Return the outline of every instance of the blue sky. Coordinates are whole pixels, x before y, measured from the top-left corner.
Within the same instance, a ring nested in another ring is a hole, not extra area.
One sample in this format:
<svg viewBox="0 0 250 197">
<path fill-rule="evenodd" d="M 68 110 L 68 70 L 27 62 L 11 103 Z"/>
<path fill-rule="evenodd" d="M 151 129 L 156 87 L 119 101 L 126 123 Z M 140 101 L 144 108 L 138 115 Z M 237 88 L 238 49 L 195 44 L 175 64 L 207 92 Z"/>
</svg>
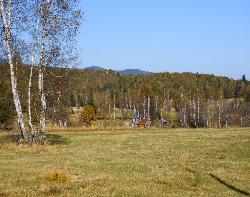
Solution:
<svg viewBox="0 0 250 197">
<path fill-rule="evenodd" d="M 187 72 L 185 71 L 204 73 L 210 73 L 238 78 L 245 73 L 248 79 L 250 79 L 250 0 L 104 0 L 81 0 L 81 6 L 85 13 L 85 20 L 82 25 L 78 43 L 81 50 L 81 67 L 92 66 L 100 66 L 117 70 L 128 68 L 137 68 L 150 71 L 159 72 L 167 71 L 170 72 Z"/>
</svg>

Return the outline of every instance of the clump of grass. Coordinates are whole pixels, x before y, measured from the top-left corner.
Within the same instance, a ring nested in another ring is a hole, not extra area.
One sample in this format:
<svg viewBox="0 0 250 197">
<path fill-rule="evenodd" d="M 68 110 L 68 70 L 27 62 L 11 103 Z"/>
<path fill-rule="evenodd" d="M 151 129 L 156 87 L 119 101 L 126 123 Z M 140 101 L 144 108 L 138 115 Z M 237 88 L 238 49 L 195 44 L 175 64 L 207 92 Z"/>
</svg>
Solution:
<svg viewBox="0 0 250 197">
<path fill-rule="evenodd" d="M 49 172 L 42 177 L 42 179 L 48 181 L 52 182 L 56 182 L 63 183 L 70 182 L 72 178 L 71 177 L 70 175 L 65 172 L 61 171 L 51 171 Z"/>
<path fill-rule="evenodd" d="M 156 176 L 152 178 L 153 182 L 157 184 L 164 185 L 170 185 L 168 180 L 165 178 L 161 176 Z"/>
<path fill-rule="evenodd" d="M 48 187 L 46 190 L 42 191 L 43 194 L 47 196 L 52 196 L 60 194 L 62 192 L 62 188 L 61 188 L 54 186 L 52 187 Z"/>
</svg>

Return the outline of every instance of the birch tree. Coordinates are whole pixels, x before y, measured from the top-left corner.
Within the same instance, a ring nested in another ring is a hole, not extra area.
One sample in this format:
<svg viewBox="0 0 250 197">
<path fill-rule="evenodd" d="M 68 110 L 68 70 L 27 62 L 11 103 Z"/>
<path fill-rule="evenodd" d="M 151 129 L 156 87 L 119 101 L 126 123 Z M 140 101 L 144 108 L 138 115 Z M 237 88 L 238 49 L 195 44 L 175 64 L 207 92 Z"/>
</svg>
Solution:
<svg viewBox="0 0 250 197">
<path fill-rule="evenodd" d="M 47 66 L 66 66 L 71 64 L 69 63 L 76 59 L 74 54 L 75 50 L 74 42 L 78 31 L 81 19 L 81 12 L 78 7 L 79 0 L 39 0 L 35 1 L 31 0 L 24 1 L 14 0 L 0 0 L 0 20 L 2 30 L 0 34 L 4 34 L 5 53 L 7 54 L 8 59 L 13 100 L 15 107 L 22 136 L 25 141 L 28 141 L 30 134 L 26 128 L 17 83 L 17 74 L 15 70 L 15 66 L 13 61 L 15 52 L 14 45 L 14 39 L 20 39 L 34 44 L 33 50 L 30 51 L 31 56 L 30 61 L 25 63 L 31 64 L 28 86 L 28 97 L 27 101 L 28 115 L 29 118 L 27 122 L 33 134 L 31 101 L 32 93 L 31 94 L 32 81 L 34 73 L 38 69 L 38 86 L 37 90 L 39 93 L 40 101 L 39 124 L 39 136 L 43 138 L 46 131 L 46 91 L 48 88 L 46 85 L 46 78 L 51 77 L 46 71 Z M 36 64 L 38 67 L 34 69 Z"/>
<path fill-rule="evenodd" d="M 46 96 L 45 81 L 46 67 L 51 66 L 64 66 L 71 62 L 75 55 L 71 55 L 74 50 L 74 46 L 72 44 L 77 33 L 79 28 L 81 17 L 81 13 L 77 6 L 78 1 L 72 0 L 41 0 L 38 5 L 38 9 L 37 16 L 39 23 L 40 35 L 41 44 L 40 42 L 39 63 L 38 86 L 39 90 L 40 100 L 40 111 L 39 130 L 39 134 L 42 141 L 46 132 Z"/>
<path fill-rule="evenodd" d="M 45 111 L 46 109 L 46 101 L 44 89 L 44 72 L 46 61 L 45 52 L 46 32 L 49 19 L 50 12 L 51 0 L 46 0 L 45 4 L 44 2 L 39 5 L 38 12 L 39 13 L 38 16 L 41 27 L 41 44 L 40 59 L 39 68 L 38 83 L 40 99 L 41 104 L 40 113 L 39 127 L 39 131 L 42 136 L 42 140 L 43 139 L 46 127 Z"/>
<path fill-rule="evenodd" d="M 24 117 L 20 100 L 19 93 L 17 87 L 17 81 L 16 74 L 14 68 L 13 60 L 12 37 L 13 33 L 12 32 L 12 6 L 13 4 L 12 0 L 5 1 L 1 0 L 0 1 L 1 19 L 3 31 L 5 36 L 5 41 L 6 51 L 8 59 L 10 74 L 11 88 L 13 97 L 13 101 L 15 106 L 16 113 L 18 118 L 18 122 L 21 132 L 22 138 L 26 141 L 28 140 L 28 136 L 25 125 Z"/>
</svg>

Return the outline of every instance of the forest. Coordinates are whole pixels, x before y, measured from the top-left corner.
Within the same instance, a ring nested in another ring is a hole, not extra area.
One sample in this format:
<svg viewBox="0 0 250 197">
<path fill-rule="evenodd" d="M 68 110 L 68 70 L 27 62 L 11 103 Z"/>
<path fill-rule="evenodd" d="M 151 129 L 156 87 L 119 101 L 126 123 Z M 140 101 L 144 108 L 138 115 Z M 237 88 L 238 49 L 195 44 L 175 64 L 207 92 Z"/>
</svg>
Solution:
<svg viewBox="0 0 250 197">
<path fill-rule="evenodd" d="M 240 80 L 235 80 L 227 77 L 223 77 L 205 74 L 183 73 L 157 73 L 136 75 L 124 74 L 110 70 L 95 70 L 87 69 L 47 67 L 45 74 L 45 88 L 47 105 L 46 114 L 46 121 L 49 125 L 53 125 L 59 127 L 79 127 L 83 126 L 88 127 L 95 124 L 96 120 L 103 121 L 116 120 L 120 122 L 132 120 L 135 115 L 138 118 L 150 118 L 154 124 L 152 125 L 158 126 L 161 119 L 167 120 L 168 127 L 204 127 L 211 128 L 234 127 L 246 127 L 250 126 L 250 84 L 244 74 Z M 11 97 L 10 83 L 8 75 L 8 64 L 0 65 L 1 71 L 0 107 L 1 111 L 0 118 L 2 128 L 8 128 L 15 119 L 14 109 Z M 29 71 L 30 67 L 22 62 L 21 57 L 15 56 L 15 69 L 19 71 L 17 77 L 24 114 L 28 114 L 28 97 Z M 39 96 L 34 90 L 31 90 L 32 120 L 33 124 L 37 124 L 40 111 Z M 83 113 L 87 114 L 87 118 L 92 120 L 82 120 Z M 34 68 L 34 79 L 37 73 L 37 68 Z M 89 111 L 83 110 L 88 106 Z"/>
</svg>

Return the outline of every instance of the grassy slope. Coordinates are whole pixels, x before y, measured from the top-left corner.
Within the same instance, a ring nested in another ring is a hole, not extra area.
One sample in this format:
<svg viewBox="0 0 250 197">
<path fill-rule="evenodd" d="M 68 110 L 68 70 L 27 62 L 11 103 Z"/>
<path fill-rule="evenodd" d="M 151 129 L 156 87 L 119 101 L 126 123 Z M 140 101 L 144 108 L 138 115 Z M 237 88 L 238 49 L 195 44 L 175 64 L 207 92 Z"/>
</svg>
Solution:
<svg viewBox="0 0 250 197">
<path fill-rule="evenodd" d="M 69 132 L 51 133 L 49 137 L 50 141 L 56 144 L 43 147 L 18 147 L 14 144 L 10 144 L 6 135 L 0 134 L 0 196 L 22 196 L 26 195 L 35 196 L 63 195 L 76 196 L 108 196 L 112 195 L 119 196 L 164 196 L 241 196 L 240 191 L 234 191 L 238 189 L 250 192 L 250 129 L 240 129 L 207 130 L 203 129 L 191 130 L 185 129 L 169 130 L 145 130 L 97 132 Z M 221 182 L 213 178 L 210 173 L 219 178 Z M 229 188 L 224 184 L 229 184 L 235 188 Z M 52 174 L 58 170 L 59 175 Z"/>
</svg>

